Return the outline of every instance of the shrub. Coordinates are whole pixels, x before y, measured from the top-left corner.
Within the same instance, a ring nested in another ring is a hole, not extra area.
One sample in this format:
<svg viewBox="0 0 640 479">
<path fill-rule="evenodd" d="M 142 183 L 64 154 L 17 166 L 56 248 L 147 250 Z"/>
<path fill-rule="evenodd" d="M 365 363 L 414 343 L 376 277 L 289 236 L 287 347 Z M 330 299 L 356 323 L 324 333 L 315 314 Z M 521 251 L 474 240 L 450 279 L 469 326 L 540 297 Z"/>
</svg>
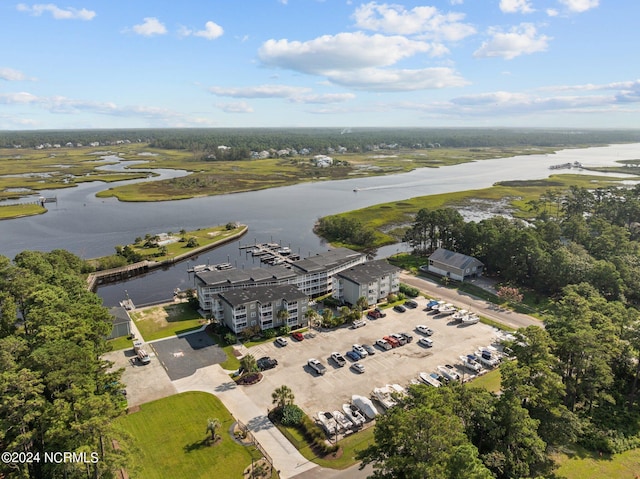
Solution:
<svg viewBox="0 0 640 479">
<path fill-rule="evenodd" d="M 287 404 L 282 408 L 281 413 L 281 421 L 283 425 L 288 426 L 298 426 L 302 422 L 305 415 L 303 411 L 295 404 Z"/>
<path fill-rule="evenodd" d="M 284 326 L 279 327 L 277 331 L 277 335 L 281 336 L 285 336 L 289 334 L 291 331 L 291 327 L 287 325 L 282 325 Z"/>
<path fill-rule="evenodd" d="M 263 338 L 267 339 L 271 339 L 276 337 L 277 335 L 276 330 L 272 328 L 262 331 L 262 334 Z"/>
<path fill-rule="evenodd" d="M 407 297 L 414 298 L 419 296 L 419 290 L 416 288 L 401 283 L 399 289 L 399 291 L 407 296 Z"/>
</svg>

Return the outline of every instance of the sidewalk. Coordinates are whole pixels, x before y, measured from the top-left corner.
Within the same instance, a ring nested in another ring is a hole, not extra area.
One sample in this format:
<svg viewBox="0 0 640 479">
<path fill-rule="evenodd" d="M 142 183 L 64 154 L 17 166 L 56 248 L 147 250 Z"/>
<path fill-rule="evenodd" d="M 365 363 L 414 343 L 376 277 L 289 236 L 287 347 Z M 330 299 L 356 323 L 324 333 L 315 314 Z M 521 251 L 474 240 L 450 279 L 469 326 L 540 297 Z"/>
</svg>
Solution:
<svg viewBox="0 0 640 479">
<path fill-rule="evenodd" d="M 319 466 L 304 458 L 295 448 L 280 432 L 267 417 L 267 411 L 260 410 L 247 395 L 241 386 L 237 386 L 222 369 L 218 364 L 197 370 L 193 375 L 173 382 L 178 393 L 190 391 L 199 391 L 211 393 L 219 398 L 234 417 L 238 419 L 248 427 L 260 444 L 272 458 L 275 467 L 279 472 L 282 479 L 290 478 Z"/>
</svg>

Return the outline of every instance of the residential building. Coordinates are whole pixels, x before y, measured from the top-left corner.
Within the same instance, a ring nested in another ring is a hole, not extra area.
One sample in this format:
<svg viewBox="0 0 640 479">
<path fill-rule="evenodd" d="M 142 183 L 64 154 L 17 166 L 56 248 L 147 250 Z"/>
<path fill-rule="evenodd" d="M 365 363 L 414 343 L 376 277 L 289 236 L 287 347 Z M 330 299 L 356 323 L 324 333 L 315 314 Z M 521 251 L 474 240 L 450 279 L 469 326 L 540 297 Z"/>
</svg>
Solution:
<svg viewBox="0 0 640 479">
<path fill-rule="evenodd" d="M 112 339 L 124 336 L 130 336 L 131 332 L 131 319 L 128 313 L 124 307 L 120 306 L 118 307 L 112 307 L 109 311 L 112 317 L 112 331 L 107 339 Z"/>
<path fill-rule="evenodd" d="M 309 298 L 331 293 L 333 286 L 332 277 L 343 270 L 366 262 L 366 255 L 344 248 L 337 248 L 295 261 L 291 260 L 281 265 L 243 270 L 206 271 L 195 273 L 195 284 L 200 308 L 205 311 L 210 312 L 214 309 L 213 300 L 214 296 L 221 292 L 239 289 L 248 289 L 267 286 L 292 285 L 296 287 Z"/>
<path fill-rule="evenodd" d="M 459 253 L 450 251 L 443 248 L 438 248 L 429 258 L 428 271 L 460 281 L 470 278 L 474 278 L 481 275 L 484 266 L 482 262 L 473 257 Z"/>
<path fill-rule="evenodd" d="M 377 260 L 354 266 L 338 273 L 332 278 L 333 284 L 332 293 L 333 297 L 346 303 L 355 305 L 360 297 L 365 297 L 370 305 L 377 303 L 392 293 L 397 293 L 399 290 L 400 282 L 399 277 L 400 269 L 390 264 L 385 260 Z"/>
<path fill-rule="evenodd" d="M 279 285 L 275 286 L 262 286 L 245 289 L 235 289 L 218 293 L 212 300 L 212 312 L 215 318 L 224 322 L 234 333 L 238 333 L 249 327 L 258 327 L 263 330 L 279 327 L 285 325 L 295 328 L 306 326 L 308 322 L 305 317 L 305 313 L 308 307 L 308 297 L 293 285 Z M 279 313 L 286 310 L 286 314 Z"/>
</svg>

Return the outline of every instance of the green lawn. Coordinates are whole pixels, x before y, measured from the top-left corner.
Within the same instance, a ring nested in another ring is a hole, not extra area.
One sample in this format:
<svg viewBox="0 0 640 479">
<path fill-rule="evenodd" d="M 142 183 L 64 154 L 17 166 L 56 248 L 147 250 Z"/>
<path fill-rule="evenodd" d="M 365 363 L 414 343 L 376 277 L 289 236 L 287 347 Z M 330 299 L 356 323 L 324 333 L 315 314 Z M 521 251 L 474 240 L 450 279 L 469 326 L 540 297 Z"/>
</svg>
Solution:
<svg viewBox="0 0 640 479">
<path fill-rule="evenodd" d="M 4 219 L 19 218 L 17 217 L 36 215 L 45 213 L 46 209 L 36 204 L 18 204 L 16 205 L 12 205 L 0 206 L 0 220 Z"/>
<path fill-rule="evenodd" d="M 354 465 L 359 462 L 354 458 L 357 452 L 364 449 L 374 442 L 374 428 L 373 426 L 361 431 L 351 434 L 338 442 L 342 449 L 342 456 L 336 459 L 330 459 L 320 458 L 315 455 L 300 432 L 296 429 L 291 427 L 287 427 L 277 424 L 278 428 L 305 458 L 323 467 L 334 469 L 344 469 Z"/>
<path fill-rule="evenodd" d="M 133 342 L 128 336 L 120 336 L 122 337 L 115 338 L 107 341 L 107 344 L 111 346 L 111 351 L 116 351 L 125 349 L 132 348 Z"/>
<path fill-rule="evenodd" d="M 183 478 L 187 479 L 220 477 L 241 478 L 243 471 L 251 462 L 251 451 L 235 442 L 227 432 L 234 421 L 231 415 L 215 396 L 200 392 L 187 392 L 141 405 L 140 411 L 118 419 L 118 424 L 132 436 L 133 451 L 130 455 L 133 466 L 129 472 L 131 477 L 148 479 Z M 214 446 L 210 446 L 206 443 L 208 418 L 218 418 L 222 425 L 219 430 L 222 440 Z"/>
<path fill-rule="evenodd" d="M 495 369 L 474 379 L 468 383 L 471 386 L 485 389 L 490 392 L 496 392 L 500 391 L 501 387 L 501 377 L 499 369 Z"/>
<path fill-rule="evenodd" d="M 188 302 L 149 307 L 135 311 L 130 314 L 145 341 L 149 341 L 172 336 L 178 334 L 194 330 L 200 328 L 206 321 Z"/>
<path fill-rule="evenodd" d="M 557 453 L 552 457 L 560 465 L 556 472 L 558 476 L 568 479 L 632 479 L 637 478 L 640 473 L 640 449 L 634 449 L 620 454 L 610 455 L 594 453 L 590 452 L 576 446 L 572 452 L 568 453 Z"/>
</svg>

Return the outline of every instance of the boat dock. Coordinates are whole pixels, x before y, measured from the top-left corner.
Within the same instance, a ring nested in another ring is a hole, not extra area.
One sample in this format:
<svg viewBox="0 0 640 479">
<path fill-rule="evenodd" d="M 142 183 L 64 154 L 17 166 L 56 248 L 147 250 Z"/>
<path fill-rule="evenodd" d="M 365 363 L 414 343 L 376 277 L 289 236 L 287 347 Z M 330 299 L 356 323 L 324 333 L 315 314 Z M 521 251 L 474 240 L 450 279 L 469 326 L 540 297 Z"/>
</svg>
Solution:
<svg viewBox="0 0 640 479">
<path fill-rule="evenodd" d="M 249 253 L 254 257 L 258 257 L 262 263 L 270 265 L 289 264 L 294 262 L 300 260 L 300 255 L 292 253 L 290 246 L 283 246 L 277 243 L 257 243 L 252 245 L 242 245 L 238 248 L 245 250 L 248 255 Z"/>
</svg>

